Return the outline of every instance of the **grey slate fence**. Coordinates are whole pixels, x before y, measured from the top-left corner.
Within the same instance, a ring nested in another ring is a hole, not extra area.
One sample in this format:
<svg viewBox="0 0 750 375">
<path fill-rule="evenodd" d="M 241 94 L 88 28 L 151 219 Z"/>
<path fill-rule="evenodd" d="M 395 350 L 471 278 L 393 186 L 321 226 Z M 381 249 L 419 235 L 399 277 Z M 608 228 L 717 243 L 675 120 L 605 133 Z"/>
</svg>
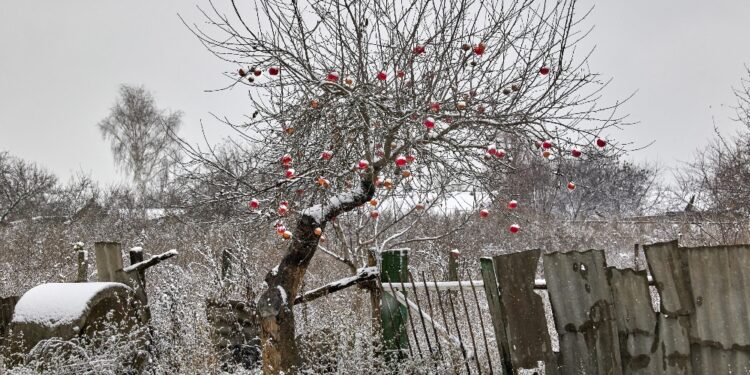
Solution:
<svg viewBox="0 0 750 375">
<path fill-rule="evenodd" d="M 487 350 L 487 360 L 480 365 L 476 356 L 465 358 L 467 372 L 508 374 L 539 373 L 567 375 L 598 374 L 750 374 L 750 245 L 685 248 L 675 241 L 643 246 L 653 283 L 650 287 L 649 271 L 608 267 L 603 251 L 595 250 L 542 254 L 539 249 L 481 259 L 482 283 L 486 299 L 485 311 L 492 319 L 472 322 L 472 331 L 479 335 L 476 340 L 463 337 L 459 345 L 468 353 L 478 351 L 490 341 L 493 348 Z M 548 327 L 548 319 L 539 289 L 547 289 L 555 327 Z M 415 331 L 410 337 L 410 351 L 416 353 L 421 343 L 417 338 L 431 336 L 426 326 L 423 335 Z M 425 300 L 410 317 L 418 327 Z M 534 280 L 540 257 L 543 261 L 543 280 Z M 549 331 L 556 332 L 559 351 L 554 352 Z M 464 310 L 474 304 L 461 301 Z M 444 319 L 446 327 L 454 319 Z M 442 306 L 441 300 L 430 303 Z M 415 329 L 406 324 L 407 332 Z"/>
</svg>

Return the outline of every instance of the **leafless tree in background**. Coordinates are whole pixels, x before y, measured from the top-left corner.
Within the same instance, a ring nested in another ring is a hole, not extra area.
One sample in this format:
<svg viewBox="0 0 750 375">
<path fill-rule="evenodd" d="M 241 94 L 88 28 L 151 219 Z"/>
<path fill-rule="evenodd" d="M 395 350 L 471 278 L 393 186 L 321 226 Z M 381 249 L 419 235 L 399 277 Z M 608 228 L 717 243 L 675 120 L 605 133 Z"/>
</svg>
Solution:
<svg viewBox="0 0 750 375">
<path fill-rule="evenodd" d="M 742 79 L 739 87 L 734 90 L 737 103 L 735 121 L 743 125 L 744 129 L 734 136 L 723 135 L 716 131 L 716 136 L 707 146 L 697 151 L 694 160 L 689 163 L 676 174 L 677 185 L 676 190 L 678 204 L 695 209 L 708 210 L 719 213 L 724 212 L 745 215 L 750 215 L 750 150 L 750 68 L 747 68 L 747 77 Z"/>
<path fill-rule="evenodd" d="M 121 85 L 119 89 L 119 96 L 109 115 L 98 124 L 100 130 L 104 139 L 110 141 L 115 162 L 122 168 L 132 174 L 134 184 L 141 200 L 145 199 L 148 186 L 152 180 L 161 176 L 164 160 L 173 154 L 176 144 L 172 137 L 181 125 L 181 113 L 162 110 L 157 108 L 152 94 L 142 87 Z"/>
<path fill-rule="evenodd" d="M 442 200 L 461 192 L 489 193 L 496 182 L 483 178 L 494 164 L 512 168 L 507 158 L 513 155 L 487 157 L 488 148 L 501 149 L 510 137 L 526 143 L 528 152 L 543 157 L 533 145 L 545 139 L 559 161 L 570 157 L 571 148 L 589 149 L 606 128 L 623 123 L 615 114 L 616 106 L 599 106 L 599 95 L 605 84 L 586 64 L 586 53 L 575 49 L 576 42 L 586 34 L 575 27 L 580 19 L 574 0 L 554 2 L 453 0 L 398 2 L 375 0 L 358 2 L 261 0 L 247 3 L 231 3 L 226 11 L 210 1 L 207 27 L 193 27 L 194 32 L 211 52 L 238 68 L 228 75 L 231 87 L 248 89 L 252 112 L 242 124 L 224 120 L 238 132 L 233 139 L 242 168 L 229 164 L 210 146 L 205 149 L 182 142 L 191 159 L 193 175 L 204 186 L 214 183 L 212 202 L 256 199 L 259 205 L 252 217 L 258 224 L 295 220 L 294 229 L 279 231 L 291 241 L 286 254 L 265 279 L 267 289 L 259 299 L 265 373 L 294 372 L 299 360 L 295 339 L 294 314 L 289 300 L 298 294 L 306 269 L 319 246 L 320 235 L 328 224 L 349 218 L 378 238 L 379 218 L 366 206 L 375 197 L 383 207 L 404 207 L 401 213 L 390 216 L 390 221 L 417 211 L 417 204 Z M 478 198 L 470 207 L 488 204 Z M 612 152 L 620 147 L 610 144 L 606 148 Z M 277 214 L 281 202 L 287 211 Z"/>
<path fill-rule="evenodd" d="M 7 224 L 10 220 L 23 216 L 29 216 L 37 212 L 40 206 L 44 206 L 48 197 L 52 192 L 57 182 L 56 177 L 37 165 L 12 156 L 5 152 L 0 152 L 0 225 Z"/>
</svg>

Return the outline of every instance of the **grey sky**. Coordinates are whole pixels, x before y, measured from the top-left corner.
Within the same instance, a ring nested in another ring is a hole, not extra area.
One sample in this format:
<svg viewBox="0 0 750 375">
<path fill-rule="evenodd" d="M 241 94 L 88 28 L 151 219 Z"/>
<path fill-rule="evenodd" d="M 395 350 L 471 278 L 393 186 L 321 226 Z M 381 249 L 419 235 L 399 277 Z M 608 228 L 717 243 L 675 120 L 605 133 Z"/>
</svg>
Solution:
<svg viewBox="0 0 750 375">
<path fill-rule="evenodd" d="M 208 113 L 215 112 L 236 119 L 247 112 L 246 93 L 242 90 L 213 93 L 203 92 L 223 85 L 222 72 L 234 69 L 208 53 L 177 18 L 178 12 L 190 22 L 200 23 L 202 19 L 194 7 L 203 1 L 49 1 L 5 1 L 0 15 L 0 149 L 43 165 L 64 178 L 80 169 L 105 183 L 121 180 L 120 174 L 114 169 L 108 146 L 101 138 L 95 124 L 106 115 L 115 98 L 119 83 L 143 84 L 155 94 L 159 106 L 185 112 L 183 134 L 195 141 L 201 138 L 200 120 L 214 141 L 227 133 Z M 749 31 L 750 2 L 743 0 L 707 1 L 684 0 L 656 1 L 639 0 L 623 1 L 599 1 L 586 22 L 596 26 L 584 45 L 597 47 L 589 63 L 594 70 L 614 79 L 604 99 L 614 101 L 638 90 L 637 95 L 622 110 L 641 123 L 610 136 L 643 145 L 655 140 L 655 145 L 632 155 L 637 160 L 651 160 L 669 167 L 676 165 L 678 160 L 686 160 L 713 135 L 713 118 L 721 130 L 729 133 L 739 128 L 729 120 L 734 102 L 731 90 L 744 75 L 744 63 L 750 63 L 750 49 L 746 40 Z M 593 0 L 581 0 L 581 12 L 594 4 Z"/>
</svg>

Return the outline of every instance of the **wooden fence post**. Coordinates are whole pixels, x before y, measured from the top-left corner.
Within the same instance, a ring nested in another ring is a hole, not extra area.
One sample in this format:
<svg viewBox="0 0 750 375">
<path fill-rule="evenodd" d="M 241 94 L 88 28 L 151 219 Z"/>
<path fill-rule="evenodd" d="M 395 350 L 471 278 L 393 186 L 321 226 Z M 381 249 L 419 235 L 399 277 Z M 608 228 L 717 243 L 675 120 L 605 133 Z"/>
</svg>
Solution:
<svg viewBox="0 0 750 375">
<path fill-rule="evenodd" d="M 103 282 L 120 282 L 116 277 L 117 271 L 122 270 L 123 268 L 123 263 L 120 243 L 114 242 L 96 242 L 94 245 L 97 269 L 98 281 Z"/>
<path fill-rule="evenodd" d="M 501 374 L 508 375 L 513 374 L 513 369 L 510 354 L 510 348 L 505 325 L 507 321 L 503 307 L 500 300 L 499 289 L 495 274 L 495 270 L 492 258 L 482 257 L 480 261 L 481 272 L 484 284 L 484 288 L 490 312 L 496 340 L 501 356 Z"/>
<path fill-rule="evenodd" d="M 407 314 L 406 307 L 402 305 L 387 290 L 382 294 L 381 305 L 381 309 L 380 324 L 382 328 L 383 342 L 386 355 L 389 360 L 396 360 L 405 356 L 404 350 L 408 345 L 408 338 L 406 328 L 406 322 Z M 408 250 L 390 250 L 381 252 L 381 270 L 380 274 L 381 282 L 408 282 Z"/>
<path fill-rule="evenodd" d="M 458 262 L 460 255 L 460 251 L 456 249 L 450 251 L 448 261 L 448 270 L 447 281 L 459 281 L 458 276 Z"/>
<path fill-rule="evenodd" d="M 78 242 L 73 245 L 73 250 L 77 252 L 77 275 L 76 282 L 88 282 L 88 254 L 84 247 L 84 242 Z"/>
</svg>

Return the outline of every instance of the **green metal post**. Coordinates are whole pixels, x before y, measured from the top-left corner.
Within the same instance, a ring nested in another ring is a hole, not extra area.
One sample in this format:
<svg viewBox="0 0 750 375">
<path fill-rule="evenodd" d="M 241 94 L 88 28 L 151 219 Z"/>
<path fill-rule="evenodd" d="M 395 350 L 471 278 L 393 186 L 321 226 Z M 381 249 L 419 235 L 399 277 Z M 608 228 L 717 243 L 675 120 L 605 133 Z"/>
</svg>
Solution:
<svg viewBox="0 0 750 375">
<path fill-rule="evenodd" d="M 381 323 L 385 353 L 389 360 L 395 360 L 405 357 L 405 351 L 409 344 L 406 326 L 407 312 L 405 306 L 401 304 L 391 295 L 391 291 L 387 288 L 384 288 L 381 301 Z M 381 282 L 386 283 L 392 282 L 395 283 L 408 281 L 408 250 L 389 250 L 381 253 L 381 270 L 380 274 Z"/>
</svg>

